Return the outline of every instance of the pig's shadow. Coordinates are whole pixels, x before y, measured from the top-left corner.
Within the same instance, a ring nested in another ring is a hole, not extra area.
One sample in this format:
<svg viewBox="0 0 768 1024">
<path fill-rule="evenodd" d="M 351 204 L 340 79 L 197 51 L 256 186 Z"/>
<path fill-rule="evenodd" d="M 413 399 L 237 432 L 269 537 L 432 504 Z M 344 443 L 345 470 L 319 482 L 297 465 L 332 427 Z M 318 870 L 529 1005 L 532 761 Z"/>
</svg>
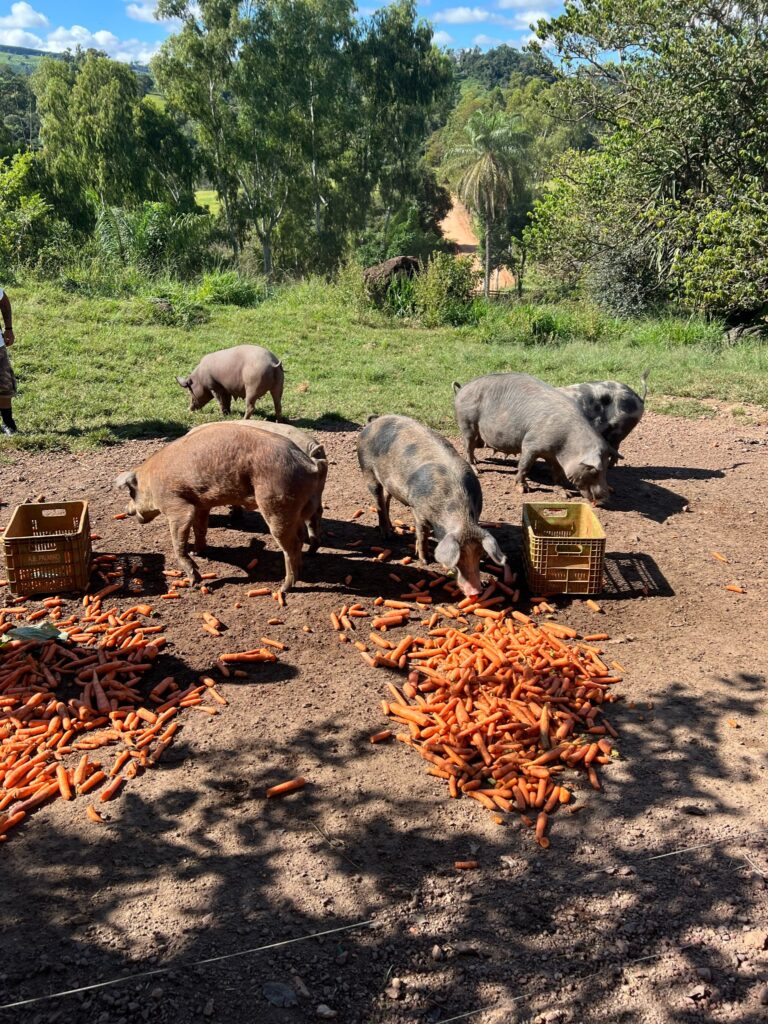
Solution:
<svg viewBox="0 0 768 1024">
<path fill-rule="evenodd" d="M 606 505 L 607 510 L 622 512 L 637 512 L 644 517 L 661 523 L 685 510 L 690 499 L 668 488 L 652 482 L 652 479 L 700 480 L 723 476 L 723 471 L 681 467 L 632 467 L 619 465 L 609 470 L 608 481 L 613 490 Z M 581 500 L 577 491 L 565 490 L 560 486 L 553 484 L 548 468 L 544 462 L 540 461 L 533 466 L 528 478 L 529 491 L 525 500 L 535 501 L 537 492 L 542 490 L 556 500 L 563 500 L 561 496 L 565 496 L 566 500 Z M 483 461 L 495 471 L 506 470 L 512 474 L 516 472 L 516 466 L 509 461 L 496 457 Z"/>
</svg>

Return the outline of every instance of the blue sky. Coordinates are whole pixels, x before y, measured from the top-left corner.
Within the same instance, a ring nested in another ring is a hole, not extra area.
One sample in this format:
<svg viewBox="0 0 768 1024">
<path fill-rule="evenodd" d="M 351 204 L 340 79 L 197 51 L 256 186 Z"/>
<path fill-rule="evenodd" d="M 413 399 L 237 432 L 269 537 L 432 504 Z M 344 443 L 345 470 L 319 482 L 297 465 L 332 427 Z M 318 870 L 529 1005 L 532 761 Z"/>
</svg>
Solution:
<svg viewBox="0 0 768 1024">
<path fill-rule="evenodd" d="M 154 18 L 155 0 L 0 0 L 0 43 L 56 51 L 80 46 L 101 48 L 117 60 L 147 62 L 174 25 L 160 25 Z M 477 6 L 457 6 L 443 0 L 419 0 L 419 12 L 434 24 L 437 44 L 456 48 L 477 45 L 484 49 L 504 43 L 520 47 L 530 36 L 529 24 L 546 14 L 559 12 L 562 8 L 561 0 L 489 0 Z M 383 4 L 368 0 L 360 0 L 360 12 L 367 15 Z"/>
</svg>

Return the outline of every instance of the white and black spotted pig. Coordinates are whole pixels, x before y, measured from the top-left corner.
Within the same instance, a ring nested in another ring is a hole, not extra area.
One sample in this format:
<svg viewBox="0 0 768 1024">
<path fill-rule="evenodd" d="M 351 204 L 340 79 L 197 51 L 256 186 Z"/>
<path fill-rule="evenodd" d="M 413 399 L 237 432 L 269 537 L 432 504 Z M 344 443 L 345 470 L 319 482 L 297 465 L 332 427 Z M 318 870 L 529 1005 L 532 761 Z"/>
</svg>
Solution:
<svg viewBox="0 0 768 1024">
<path fill-rule="evenodd" d="M 479 525 L 482 503 L 482 492 L 478 479 L 468 464 L 445 439 L 416 420 L 397 414 L 370 418 L 358 437 L 358 460 L 369 491 L 376 498 L 381 532 L 385 538 L 393 532 L 388 510 L 392 496 L 411 508 L 416 522 L 417 555 L 424 562 L 428 562 L 427 541 L 430 529 L 436 538 L 435 561 L 457 571 L 457 581 L 465 596 L 476 596 L 481 590 L 480 561 L 484 554 L 503 567 L 505 579 L 509 581 L 511 576 L 506 557 L 493 536 Z"/>
<path fill-rule="evenodd" d="M 644 412 L 644 404 L 648 389 L 648 379 L 650 370 L 646 369 L 642 376 L 643 391 L 641 396 L 629 386 L 617 381 L 588 382 L 567 386 L 559 389 L 576 401 L 586 418 L 603 438 L 618 452 L 620 445 L 641 420 Z M 611 465 L 615 464 L 617 456 L 611 456 Z"/>
</svg>

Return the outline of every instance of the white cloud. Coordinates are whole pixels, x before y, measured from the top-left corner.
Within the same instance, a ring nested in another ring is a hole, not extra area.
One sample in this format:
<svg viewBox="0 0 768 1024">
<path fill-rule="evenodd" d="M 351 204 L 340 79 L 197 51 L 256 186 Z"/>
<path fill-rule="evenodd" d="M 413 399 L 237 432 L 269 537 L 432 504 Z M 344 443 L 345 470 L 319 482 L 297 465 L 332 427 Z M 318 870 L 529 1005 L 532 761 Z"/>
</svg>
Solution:
<svg viewBox="0 0 768 1024">
<path fill-rule="evenodd" d="M 526 8 L 529 6 L 530 0 L 498 0 L 497 7 L 502 10 Z M 542 6 L 549 12 L 547 16 L 551 16 L 551 9 L 562 6 L 560 0 L 539 0 Z"/>
<path fill-rule="evenodd" d="M 438 46 L 446 46 L 453 42 L 453 37 L 448 33 L 442 30 L 433 33 L 433 43 Z"/>
<path fill-rule="evenodd" d="M 48 34 L 43 48 L 51 52 L 60 52 L 67 49 L 74 49 L 78 46 L 84 49 L 92 48 L 104 51 L 117 61 L 147 63 L 159 48 L 159 43 L 142 41 L 137 39 L 122 40 L 107 30 L 100 30 L 93 32 L 79 25 L 74 25 L 69 28 L 59 27 Z"/>
<path fill-rule="evenodd" d="M 473 38 L 473 43 L 478 46 L 484 46 L 495 47 L 504 44 L 504 40 L 486 35 L 487 34 L 479 34 Z"/>
<path fill-rule="evenodd" d="M 491 12 L 485 9 L 476 7 L 454 7 L 435 13 L 432 20 L 436 22 L 442 22 L 450 24 L 465 24 L 488 21 L 491 17 Z"/>
<path fill-rule="evenodd" d="M 44 48 L 44 43 L 39 37 L 31 33 L 21 29 L 12 29 L 0 28 L 0 44 L 35 49 L 40 49 Z"/>
<path fill-rule="evenodd" d="M 437 12 L 432 16 L 431 20 L 437 23 L 443 23 L 456 25 L 473 24 L 485 22 L 503 26 L 517 26 L 520 22 L 520 16 L 510 18 L 484 8 L 462 6 L 450 8 Z"/>
<path fill-rule="evenodd" d="M 16 29 L 47 28 L 49 21 L 45 15 L 34 10 L 28 2 L 17 2 L 12 4 L 10 15 L 0 16 L 0 29 Z M 6 45 L 26 45 L 24 43 Z"/>
<path fill-rule="evenodd" d="M 526 10 L 514 16 L 515 24 L 526 29 L 528 25 L 537 23 L 541 19 L 549 17 L 546 11 L 538 10 Z"/>
<path fill-rule="evenodd" d="M 155 13 L 157 4 L 155 0 L 143 0 L 143 2 L 135 3 L 137 2 L 128 3 L 126 10 L 126 14 L 130 19 L 151 24 L 156 24 Z"/>
</svg>

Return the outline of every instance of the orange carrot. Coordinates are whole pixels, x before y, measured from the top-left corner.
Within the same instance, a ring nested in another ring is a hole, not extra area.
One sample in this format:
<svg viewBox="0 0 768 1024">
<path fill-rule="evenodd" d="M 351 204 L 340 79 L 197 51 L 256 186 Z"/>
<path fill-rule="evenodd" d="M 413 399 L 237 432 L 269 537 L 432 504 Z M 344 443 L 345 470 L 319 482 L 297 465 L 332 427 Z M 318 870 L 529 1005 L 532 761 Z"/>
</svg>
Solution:
<svg viewBox="0 0 768 1024">
<path fill-rule="evenodd" d="M 113 779 L 99 794 L 99 799 L 104 802 L 110 800 L 114 794 L 118 791 L 124 780 L 123 775 L 116 775 Z"/>
<path fill-rule="evenodd" d="M 473 870 L 479 868 L 479 862 L 475 860 L 458 860 L 454 862 L 454 868 L 458 870 Z"/>
<path fill-rule="evenodd" d="M 59 788 L 62 797 L 66 800 L 72 800 L 72 794 L 68 776 L 65 768 L 62 764 L 58 764 L 56 771 L 56 775 Z"/>
<path fill-rule="evenodd" d="M 99 812 L 91 805 L 89 805 L 86 810 L 87 817 L 93 822 L 102 824 L 105 823 L 105 820 Z"/>
<path fill-rule="evenodd" d="M 379 743 L 391 738 L 393 736 L 393 732 L 387 729 L 377 733 L 369 737 L 370 742 L 373 744 Z"/>
<path fill-rule="evenodd" d="M 302 777 L 298 777 L 293 779 L 271 787 L 266 790 L 266 797 L 270 798 L 278 796 L 282 796 L 301 789 L 306 785 L 306 780 Z"/>
<path fill-rule="evenodd" d="M 99 770 L 89 776 L 78 788 L 78 793 L 81 794 L 89 792 L 106 779 L 106 772 Z"/>
</svg>

